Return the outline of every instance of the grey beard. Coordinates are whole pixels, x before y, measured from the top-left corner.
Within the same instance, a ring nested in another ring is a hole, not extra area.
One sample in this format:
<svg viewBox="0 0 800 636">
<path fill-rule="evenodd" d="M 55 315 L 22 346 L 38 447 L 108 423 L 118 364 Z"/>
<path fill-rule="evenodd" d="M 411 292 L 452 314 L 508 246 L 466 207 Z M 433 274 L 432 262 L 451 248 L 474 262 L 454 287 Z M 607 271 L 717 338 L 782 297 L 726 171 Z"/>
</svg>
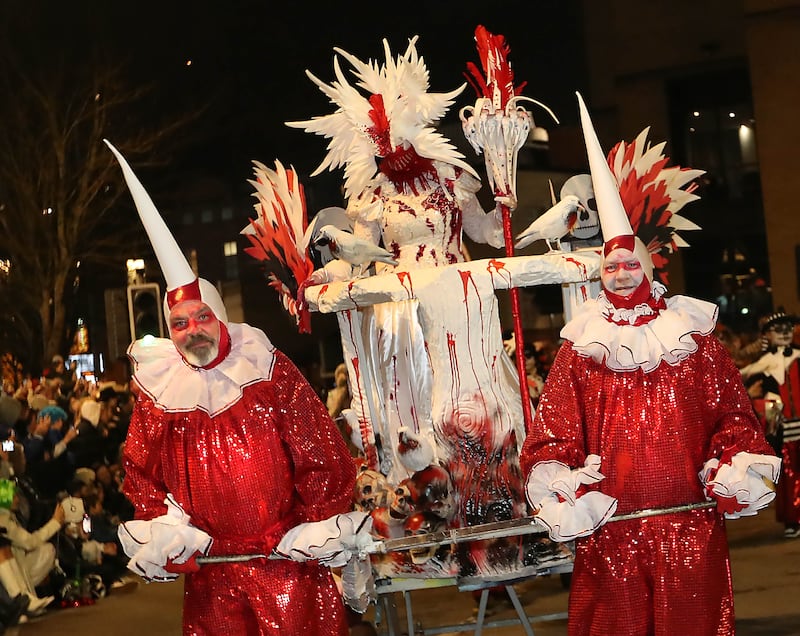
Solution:
<svg viewBox="0 0 800 636">
<path fill-rule="evenodd" d="M 201 367 L 206 366 L 216 358 L 219 352 L 219 343 L 214 343 L 208 348 L 202 351 L 204 353 L 199 353 L 187 349 L 183 354 L 186 359 L 192 366 Z"/>
</svg>

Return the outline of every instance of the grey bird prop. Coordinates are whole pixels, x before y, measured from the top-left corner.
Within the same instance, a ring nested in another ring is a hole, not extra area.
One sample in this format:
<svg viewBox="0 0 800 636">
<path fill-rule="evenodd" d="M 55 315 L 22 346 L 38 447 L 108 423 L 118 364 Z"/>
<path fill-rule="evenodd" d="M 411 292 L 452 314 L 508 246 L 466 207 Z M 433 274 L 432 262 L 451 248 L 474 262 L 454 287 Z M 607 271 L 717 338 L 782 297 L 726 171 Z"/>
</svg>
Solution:
<svg viewBox="0 0 800 636">
<path fill-rule="evenodd" d="M 546 211 L 534 221 L 522 232 L 516 238 L 515 249 L 521 249 L 540 239 L 545 240 L 550 251 L 561 250 L 560 240 L 570 232 L 577 222 L 579 210 L 583 209 L 576 195 L 566 195 L 563 199 Z"/>
<path fill-rule="evenodd" d="M 364 268 L 374 262 L 380 262 L 395 265 L 399 264 L 390 252 L 368 241 L 356 237 L 352 234 L 331 225 L 325 225 L 320 228 L 313 239 L 313 243 L 317 246 L 327 246 L 331 254 L 335 258 L 343 260 L 359 268 L 359 276 Z"/>
</svg>

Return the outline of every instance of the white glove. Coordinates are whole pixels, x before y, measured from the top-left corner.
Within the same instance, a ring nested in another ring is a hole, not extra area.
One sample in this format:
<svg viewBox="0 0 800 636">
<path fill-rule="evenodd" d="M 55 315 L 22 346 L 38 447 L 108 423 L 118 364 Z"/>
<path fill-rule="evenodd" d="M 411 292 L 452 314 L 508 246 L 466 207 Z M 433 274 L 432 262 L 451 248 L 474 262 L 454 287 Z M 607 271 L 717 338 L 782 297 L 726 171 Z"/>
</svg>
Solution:
<svg viewBox="0 0 800 636">
<path fill-rule="evenodd" d="M 578 497 L 577 492 L 581 485 L 589 485 L 601 481 L 605 477 L 599 471 L 601 461 L 598 455 L 589 455 L 585 461 L 584 467 L 572 470 L 561 462 L 552 460 L 540 462 L 533 466 L 526 482 L 526 493 L 528 501 L 536 513 L 537 520 L 547 527 L 552 540 L 562 542 L 589 535 L 605 523 L 616 511 L 617 503 L 616 499 L 598 491 L 590 491 Z"/>
<path fill-rule="evenodd" d="M 781 460 L 774 456 L 738 452 L 729 461 L 721 464 L 719 459 L 713 458 L 707 461 L 699 473 L 699 477 L 705 488 L 707 500 L 716 499 L 719 511 L 729 520 L 754 515 L 761 509 L 767 506 L 775 497 L 775 491 L 765 480 L 776 484 L 780 474 Z"/>
<path fill-rule="evenodd" d="M 168 562 L 184 564 L 197 553 L 207 554 L 213 540 L 207 533 L 189 524 L 190 518 L 169 493 L 164 501 L 167 506 L 167 513 L 151 520 L 136 520 L 125 522 L 119 526 L 118 533 L 124 551 L 130 557 L 128 568 L 147 580 L 158 581 L 171 581 L 177 579 L 180 574 L 164 569 Z"/>
<path fill-rule="evenodd" d="M 348 563 L 352 557 L 365 553 L 366 548 L 375 542 L 370 534 L 372 527 L 372 519 L 369 514 L 358 510 L 333 516 L 324 521 L 303 523 L 288 530 L 274 551 L 278 556 L 300 562 L 315 560 L 329 567 L 341 567 Z"/>
</svg>

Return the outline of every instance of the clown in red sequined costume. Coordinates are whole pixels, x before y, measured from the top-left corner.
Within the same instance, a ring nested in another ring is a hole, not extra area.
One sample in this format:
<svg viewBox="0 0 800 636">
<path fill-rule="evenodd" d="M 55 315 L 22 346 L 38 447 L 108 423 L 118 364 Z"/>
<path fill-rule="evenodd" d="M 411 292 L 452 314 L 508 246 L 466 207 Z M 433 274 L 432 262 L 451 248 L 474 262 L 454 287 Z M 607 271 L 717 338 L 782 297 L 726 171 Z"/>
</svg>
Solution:
<svg viewBox="0 0 800 636">
<path fill-rule="evenodd" d="M 209 554 L 270 554 L 286 531 L 302 522 L 319 521 L 350 509 L 354 470 L 341 437 L 315 393 L 289 359 L 273 348 L 261 332 L 246 325 L 229 324 L 233 349 L 224 363 L 201 373 L 183 363 L 171 340 L 159 340 L 147 347 L 135 342 L 130 353 L 136 365 L 135 380 L 142 390 L 131 423 L 125 450 L 125 493 L 137 507 L 137 518 L 152 519 L 165 513 L 164 499 L 169 492 L 191 517 L 192 523 L 213 538 Z M 206 565 L 185 578 L 184 632 L 188 634 L 346 634 L 342 604 L 329 569 L 314 563 L 262 559 L 250 562 Z M 201 394 L 169 408 L 154 401 L 153 397 L 180 386 L 184 395 L 191 384 Z M 246 369 L 252 373 L 232 406 L 216 400 L 219 386 L 235 387 L 243 378 L 238 372 Z M 190 402 L 207 395 L 211 401 L 207 406 L 213 417 L 204 409 L 190 407 Z"/>
<path fill-rule="evenodd" d="M 266 635 L 346 634 L 348 630 L 342 599 L 329 568 L 350 564 L 356 531 L 369 532 L 365 514 L 349 512 L 356 470 L 343 439 L 316 393 L 287 357 L 275 349 L 263 332 L 247 325 L 228 322 L 225 306 L 213 285 L 195 276 L 141 184 L 113 146 L 167 281 L 165 312 L 171 338 L 147 338 L 134 342 L 129 349 L 138 396 L 123 455 L 125 471 L 124 492 L 136 507 L 136 518 L 120 527 L 120 540 L 130 559 L 128 567 L 150 581 L 171 581 L 186 573 L 182 632 L 187 635 L 257 634 Z M 197 564 L 199 556 L 266 555 L 246 561 Z"/>
<path fill-rule="evenodd" d="M 583 304 L 562 331 L 564 342 L 551 369 L 521 456 L 529 501 L 555 540 L 577 539 L 569 607 L 569 635 L 721 635 L 734 633 L 733 595 L 724 519 L 754 514 L 775 496 L 763 479 L 776 481 L 780 464 L 765 439 L 733 361 L 713 334 L 717 309 L 713 304 L 682 296 L 664 298 L 665 287 L 653 279 L 652 261 L 644 244 L 634 236 L 582 102 L 582 119 L 605 242 L 601 295 Z M 716 501 L 716 508 L 702 508 L 607 523 L 612 515 L 704 503 L 707 499 Z"/>
</svg>

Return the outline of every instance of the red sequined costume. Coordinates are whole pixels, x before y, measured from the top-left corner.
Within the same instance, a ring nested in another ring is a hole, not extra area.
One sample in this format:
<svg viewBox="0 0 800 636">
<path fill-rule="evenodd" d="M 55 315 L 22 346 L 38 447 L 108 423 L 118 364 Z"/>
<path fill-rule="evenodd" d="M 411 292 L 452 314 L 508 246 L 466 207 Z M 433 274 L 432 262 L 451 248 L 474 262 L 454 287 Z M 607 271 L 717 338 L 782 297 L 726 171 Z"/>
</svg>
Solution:
<svg viewBox="0 0 800 636">
<path fill-rule="evenodd" d="M 600 456 L 603 478 L 594 488 L 618 500 L 617 514 L 706 501 L 699 473 L 708 459 L 737 451 L 773 455 L 761 431 L 733 361 L 712 333 L 715 320 L 714 305 L 679 296 L 667 300 L 667 308 L 645 326 L 616 325 L 603 318 L 603 294 L 597 300 L 587 301 L 562 332 L 565 340 L 554 362 L 522 450 L 521 463 L 525 475 L 540 461 L 557 460 L 571 467 L 582 466 L 590 453 Z M 733 634 L 734 616 L 728 549 L 723 516 L 711 508 L 606 524 L 587 537 L 578 540 L 569 605 L 569 635 L 684 635 Z"/>
<path fill-rule="evenodd" d="M 126 474 L 123 491 L 136 506 L 137 518 L 152 519 L 165 513 L 164 497 L 169 492 L 191 517 L 191 523 L 213 537 L 210 555 L 270 553 L 287 529 L 303 522 L 321 520 L 350 509 L 355 469 L 343 440 L 314 391 L 293 364 L 270 344 L 263 332 L 246 325 L 228 324 L 232 346 L 231 353 L 215 368 L 198 370 L 185 363 L 170 340 L 157 339 L 154 345 L 133 344 L 129 353 L 136 364 L 134 378 L 141 390 L 131 422 L 124 457 Z M 186 575 L 183 615 L 184 634 L 287 635 L 348 634 L 343 605 L 329 569 L 316 563 L 260 559 L 242 563 L 203 565 L 198 572 Z"/>
</svg>

